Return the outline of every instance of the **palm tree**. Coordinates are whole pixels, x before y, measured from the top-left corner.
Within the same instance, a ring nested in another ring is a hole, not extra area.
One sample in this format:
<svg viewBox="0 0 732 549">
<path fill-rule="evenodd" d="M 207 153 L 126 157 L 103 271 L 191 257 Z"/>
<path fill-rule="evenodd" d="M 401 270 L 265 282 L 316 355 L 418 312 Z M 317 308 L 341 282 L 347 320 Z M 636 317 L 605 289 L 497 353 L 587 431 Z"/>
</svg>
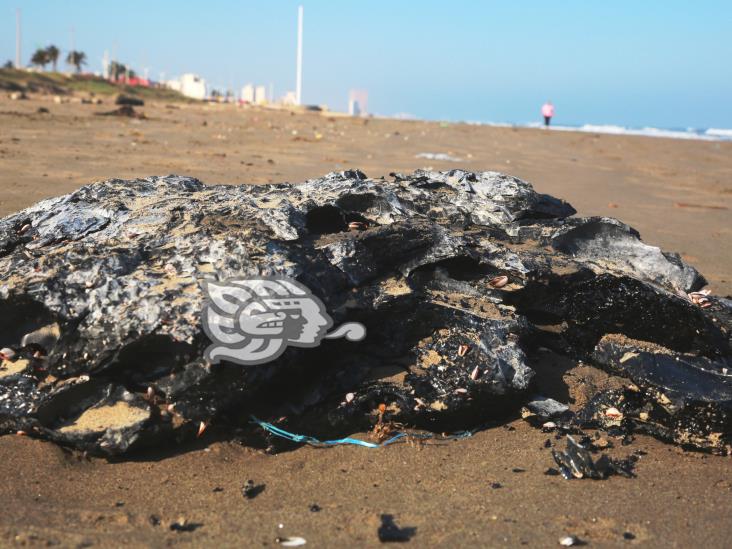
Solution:
<svg viewBox="0 0 732 549">
<path fill-rule="evenodd" d="M 116 61 L 112 61 L 109 66 L 109 72 L 110 78 L 116 81 L 120 79 L 120 77 L 126 74 L 127 68 L 125 65 Z"/>
<path fill-rule="evenodd" d="M 76 68 L 76 72 L 79 73 L 81 72 L 81 66 L 86 64 L 86 56 L 84 52 L 78 51 L 70 51 L 67 56 L 66 60 L 67 64 L 72 65 Z"/>
<path fill-rule="evenodd" d="M 45 70 L 45 66 L 47 65 L 49 61 L 48 54 L 47 50 L 40 48 L 36 50 L 31 58 L 31 62 L 32 64 L 40 67 Z"/>
<path fill-rule="evenodd" d="M 55 73 L 57 69 L 57 63 L 59 56 L 60 52 L 58 48 L 53 45 L 49 45 L 46 50 L 48 61 L 52 62 L 53 70 Z"/>
</svg>

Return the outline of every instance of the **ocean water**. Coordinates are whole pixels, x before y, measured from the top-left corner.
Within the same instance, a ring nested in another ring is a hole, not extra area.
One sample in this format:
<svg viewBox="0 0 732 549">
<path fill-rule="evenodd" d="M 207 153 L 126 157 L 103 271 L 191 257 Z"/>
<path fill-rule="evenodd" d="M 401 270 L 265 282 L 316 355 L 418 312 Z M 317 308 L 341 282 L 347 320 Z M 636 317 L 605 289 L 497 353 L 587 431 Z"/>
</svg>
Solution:
<svg viewBox="0 0 732 549">
<path fill-rule="evenodd" d="M 549 129 L 553 131 L 569 131 L 593 133 L 624 135 L 635 135 L 653 137 L 659 137 L 679 139 L 690 139 L 710 141 L 732 141 L 732 129 L 716 128 L 687 128 L 683 129 L 673 128 L 668 129 L 649 127 L 635 128 L 616 125 L 605 125 L 585 124 L 576 126 L 568 125 L 552 125 Z M 469 122 L 473 124 L 502 127 L 515 127 L 544 128 L 540 122 L 521 124 L 515 124 L 484 122 Z"/>
</svg>

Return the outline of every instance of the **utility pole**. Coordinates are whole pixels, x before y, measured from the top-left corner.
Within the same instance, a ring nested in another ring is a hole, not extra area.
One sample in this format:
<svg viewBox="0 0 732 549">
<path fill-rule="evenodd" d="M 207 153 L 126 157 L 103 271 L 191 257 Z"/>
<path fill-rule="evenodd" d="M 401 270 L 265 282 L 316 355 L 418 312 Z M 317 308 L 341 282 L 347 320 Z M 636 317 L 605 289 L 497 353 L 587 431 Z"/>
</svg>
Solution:
<svg viewBox="0 0 732 549">
<path fill-rule="evenodd" d="M 301 5 L 298 9 L 298 27 L 297 50 L 297 62 L 296 85 L 296 105 L 302 105 L 302 59 L 303 55 L 302 50 L 303 20 L 303 6 Z"/>
<path fill-rule="evenodd" d="M 17 8 L 16 13 L 16 54 L 15 65 L 16 69 L 20 69 L 22 65 L 21 56 L 21 10 Z"/>
</svg>

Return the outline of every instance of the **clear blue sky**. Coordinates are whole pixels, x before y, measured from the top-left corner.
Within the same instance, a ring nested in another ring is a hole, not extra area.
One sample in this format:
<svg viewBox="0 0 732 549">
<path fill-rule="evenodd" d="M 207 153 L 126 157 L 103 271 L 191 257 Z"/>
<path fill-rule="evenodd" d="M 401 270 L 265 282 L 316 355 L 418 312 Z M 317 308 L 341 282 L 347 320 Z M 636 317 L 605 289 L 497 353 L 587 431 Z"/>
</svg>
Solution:
<svg viewBox="0 0 732 549">
<path fill-rule="evenodd" d="M 345 109 L 349 88 L 368 89 L 370 111 L 384 115 L 405 112 L 424 118 L 456 120 L 526 122 L 537 120 L 540 103 L 549 98 L 557 105 L 557 124 L 603 123 L 635 126 L 732 128 L 732 1 L 618 0 L 610 2 L 571 0 L 544 2 L 393 0 L 330 1 L 305 0 L 304 69 L 304 101 Z M 23 16 L 23 56 L 26 63 L 33 49 L 53 42 L 65 52 L 70 46 L 73 26 L 76 46 L 88 54 L 91 70 L 99 70 L 104 49 L 136 68 L 148 67 L 153 78 L 164 72 L 167 78 L 185 72 L 197 72 L 214 85 L 238 90 L 246 82 L 273 84 L 277 95 L 294 88 L 297 0 L 226 1 L 148 0 L 102 1 L 0 0 L 0 62 L 14 58 L 15 9 L 20 6 Z"/>
</svg>

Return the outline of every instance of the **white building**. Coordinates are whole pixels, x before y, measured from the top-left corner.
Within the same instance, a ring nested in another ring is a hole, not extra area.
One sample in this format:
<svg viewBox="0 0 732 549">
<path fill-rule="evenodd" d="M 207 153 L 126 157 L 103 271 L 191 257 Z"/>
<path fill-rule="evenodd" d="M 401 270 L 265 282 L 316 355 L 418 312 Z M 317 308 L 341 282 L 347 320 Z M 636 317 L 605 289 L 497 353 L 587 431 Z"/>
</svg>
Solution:
<svg viewBox="0 0 732 549">
<path fill-rule="evenodd" d="M 246 84 L 241 91 L 241 100 L 245 102 L 251 103 L 255 103 L 255 90 L 253 84 Z"/>
<path fill-rule="evenodd" d="M 207 94 L 207 90 L 205 80 L 194 74 L 188 73 L 183 75 L 177 80 L 171 80 L 166 83 L 169 88 L 179 92 L 188 97 L 202 100 L 206 98 Z"/>
<path fill-rule="evenodd" d="M 267 103 L 267 98 L 266 87 L 262 85 L 258 85 L 255 89 L 255 102 L 258 104 L 262 104 Z"/>
<path fill-rule="evenodd" d="M 289 91 L 282 97 L 281 102 L 284 105 L 290 105 L 288 106 L 296 105 L 297 101 L 296 94 L 294 91 Z"/>
</svg>

